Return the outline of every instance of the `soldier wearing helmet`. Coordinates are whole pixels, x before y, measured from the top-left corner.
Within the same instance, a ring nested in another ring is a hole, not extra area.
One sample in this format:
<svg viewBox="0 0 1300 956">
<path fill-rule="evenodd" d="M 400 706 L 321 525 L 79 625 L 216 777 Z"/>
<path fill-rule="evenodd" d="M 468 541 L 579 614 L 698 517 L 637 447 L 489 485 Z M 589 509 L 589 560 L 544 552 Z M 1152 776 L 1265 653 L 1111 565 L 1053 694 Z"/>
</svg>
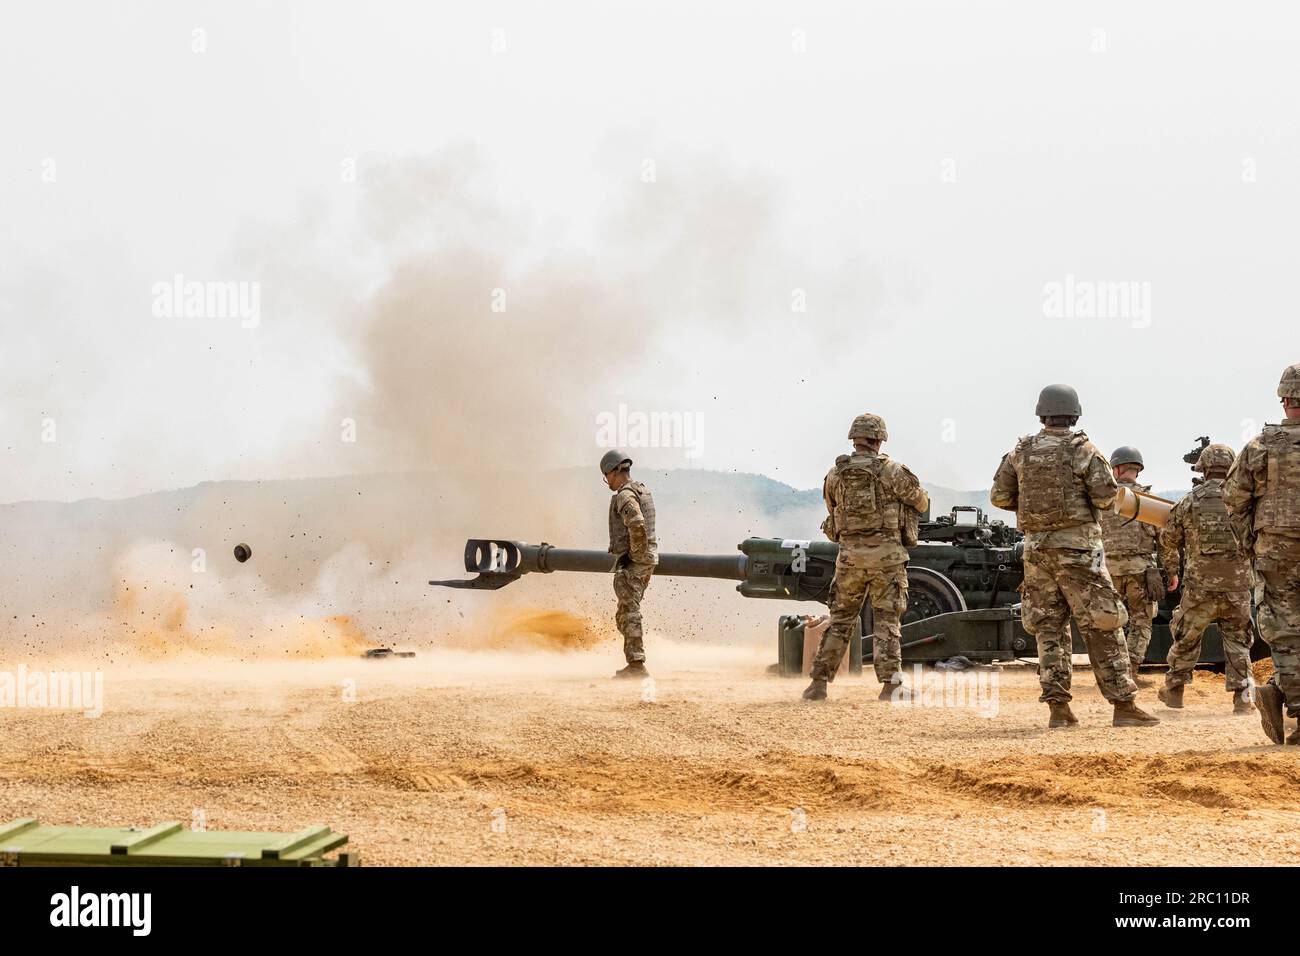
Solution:
<svg viewBox="0 0 1300 956">
<path fill-rule="evenodd" d="M 1275 743 L 1283 743 L 1284 728 L 1283 708 L 1289 717 L 1300 716 L 1300 364 L 1293 364 L 1283 371 L 1278 392 L 1286 419 L 1279 425 L 1266 425 L 1261 433 L 1249 442 L 1233 464 L 1224 483 L 1223 499 L 1253 560 L 1256 576 L 1255 595 L 1260 636 L 1269 644 L 1275 671 L 1267 684 L 1256 689 L 1255 701 L 1265 733 Z M 1300 727 L 1284 739 L 1289 744 L 1300 744 Z"/>
<path fill-rule="evenodd" d="M 874 619 L 874 670 L 882 686 L 878 699 L 885 700 L 903 696 L 901 665 L 901 618 L 907 607 L 908 587 L 906 573 L 909 546 L 916 545 L 919 513 L 929 509 L 929 497 L 912 471 L 879 451 L 888 434 L 884 420 L 875 414 L 862 414 L 854 419 L 847 435 L 855 448 L 852 454 L 839 456 L 824 481 L 823 492 L 828 515 L 821 528 L 839 547 L 830 605 L 831 625 L 823 636 L 811 669 L 811 683 L 802 695 L 805 700 L 825 700 L 828 685 L 838 670 L 865 602 L 869 599 Z"/>
<path fill-rule="evenodd" d="M 1184 687 L 1189 682 L 1200 655 L 1203 631 L 1213 622 L 1222 635 L 1225 664 L 1225 687 L 1233 696 L 1233 712 L 1238 715 L 1251 713 L 1249 651 L 1254 635 L 1251 617 L 1251 575 L 1248 555 L 1224 502 L 1224 481 L 1236 456 L 1228 446 L 1221 444 L 1206 445 L 1193 468 L 1205 478 L 1172 508 L 1159 538 L 1163 563 L 1170 573 L 1170 592 L 1183 585 L 1180 603 L 1172 618 L 1173 643 L 1167 655 L 1169 670 L 1158 698 L 1170 708 L 1182 708 Z M 1180 553 L 1183 571 L 1179 573 Z"/>
<path fill-rule="evenodd" d="M 1023 626 L 1038 641 L 1041 700 L 1049 705 L 1049 728 L 1065 728 L 1078 724 L 1071 709 L 1072 641 L 1069 623 L 1072 615 L 1084 639 L 1100 691 L 1113 705 L 1113 726 L 1149 726 L 1159 720 L 1138 708 L 1123 629 L 1128 615 L 1106 567 L 1098 515 L 1113 504 L 1119 488 L 1109 463 L 1083 432 L 1072 430 L 1082 412 L 1077 392 L 1069 385 L 1049 385 L 1041 391 L 1036 410 L 1043 428 L 1036 434 L 1021 438 L 1003 459 L 995 475 L 990 497 L 994 507 L 1016 511 L 1019 526 L 1024 533 Z"/>
<path fill-rule="evenodd" d="M 1124 604 L 1128 618 L 1125 635 L 1132 676 L 1136 683 L 1151 638 L 1152 622 L 1165 589 L 1157 564 L 1157 529 L 1150 525 L 1122 518 L 1109 508 L 1099 514 L 1107 569 Z M 1150 486 L 1138 483 L 1138 476 L 1145 467 L 1141 452 L 1133 446 L 1121 446 L 1111 454 L 1109 461 L 1118 485 L 1140 492 L 1150 492 Z"/>
<path fill-rule="evenodd" d="M 609 552 L 615 556 L 614 591 L 617 599 L 616 624 L 624 640 L 625 667 L 616 672 L 615 677 L 642 678 L 647 676 L 640 604 L 658 560 L 654 501 L 648 487 L 629 476 L 633 460 L 614 449 L 602 456 L 599 469 L 612 493 L 609 511 Z"/>
</svg>

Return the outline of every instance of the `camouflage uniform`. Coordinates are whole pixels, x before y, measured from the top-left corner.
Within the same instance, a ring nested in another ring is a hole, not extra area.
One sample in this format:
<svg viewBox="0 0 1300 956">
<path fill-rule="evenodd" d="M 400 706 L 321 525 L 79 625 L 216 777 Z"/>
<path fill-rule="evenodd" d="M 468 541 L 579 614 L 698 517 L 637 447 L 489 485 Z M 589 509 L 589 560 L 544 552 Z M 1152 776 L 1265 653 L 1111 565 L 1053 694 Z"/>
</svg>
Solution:
<svg viewBox="0 0 1300 956">
<path fill-rule="evenodd" d="M 624 653 L 628 664 L 645 661 L 640 603 L 658 561 L 654 501 L 649 489 L 641 482 L 629 479 L 611 498 L 609 511 L 610 553 L 618 556 L 613 585 L 617 599 L 616 624 L 624 639 Z"/>
<path fill-rule="evenodd" d="M 918 513 L 929 508 L 929 498 L 915 474 L 886 455 L 867 453 L 839 456 L 824 481 L 823 492 L 829 515 L 822 528 L 839 546 L 830 605 L 831 625 L 822 639 L 810 673 L 814 680 L 833 681 L 865 601 L 869 599 L 874 619 L 874 670 L 880 683 L 891 682 L 901 670 L 901 617 L 907 609 L 907 545 L 915 545 Z"/>
<path fill-rule="evenodd" d="M 1130 675 L 1128 650 L 1122 629 L 1128 616 L 1107 570 L 1097 512 L 1110 506 L 1119 491 L 1109 463 L 1082 431 L 1046 426 L 1035 435 L 1023 437 L 1003 459 L 995 475 L 990 497 L 994 507 L 1017 512 L 1018 525 L 1025 533 L 1025 576 L 1022 588 L 1024 628 L 1038 641 L 1041 701 L 1065 703 L 1071 701 L 1072 643 L 1069 621 L 1072 614 L 1083 637 L 1102 696 L 1112 703 L 1133 702 L 1138 691 Z"/>
<path fill-rule="evenodd" d="M 1249 561 L 1234 531 L 1223 501 L 1223 478 L 1210 477 L 1173 506 L 1160 537 L 1161 560 L 1172 575 L 1176 571 L 1182 551 L 1182 598 L 1171 622 L 1174 642 L 1169 651 L 1166 686 L 1173 687 L 1189 683 L 1200 656 L 1203 631 L 1212 623 L 1217 624 L 1223 639 L 1226 690 L 1235 691 L 1249 687 L 1249 649 L 1253 639 Z"/>
<path fill-rule="evenodd" d="M 1154 526 L 1123 518 L 1108 509 L 1100 514 L 1106 566 L 1113 583 L 1125 606 L 1128 619 L 1125 634 L 1131 670 L 1134 676 L 1145 658 L 1159 601 L 1164 589 L 1156 561 L 1158 531 Z M 1150 492 L 1150 486 L 1124 480 L 1120 485 L 1138 492 Z"/>
<path fill-rule="evenodd" d="M 1236 460 L 1224 484 L 1223 497 L 1254 560 L 1257 619 L 1260 635 L 1270 646 L 1275 670 L 1270 682 L 1282 692 L 1290 716 L 1300 714 L 1300 420 L 1288 420 L 1279 425 L 1266 425 L 1262 433 L 1248 443 Z"/>
</svg>

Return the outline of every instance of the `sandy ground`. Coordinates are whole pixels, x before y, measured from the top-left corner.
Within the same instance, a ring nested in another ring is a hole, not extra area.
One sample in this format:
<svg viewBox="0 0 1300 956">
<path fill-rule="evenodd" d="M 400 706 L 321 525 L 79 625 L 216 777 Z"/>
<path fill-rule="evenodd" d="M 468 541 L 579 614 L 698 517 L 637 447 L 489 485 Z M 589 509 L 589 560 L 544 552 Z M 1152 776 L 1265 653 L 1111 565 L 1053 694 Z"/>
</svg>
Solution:
<svg viewBox="0 0 1300 956">
<path fill-rule="evenodd" d="M 290 664 L 193 657 L 104 667 L 104 715 L 0 707 L 0 820 L 32 815 L 47 823 L 145 825 L 202 814 L 208 828 L 292 830 L 320 822 L 346 833 L 366 864 L 1280 864 L 1294 860 L 1300 847 L 1300 749 L 1268 746 L 1256 717 L 1233 717 L 1219 678 L 1199 674 L 1182 713 L 1165 710 L 1146 689 L 1139 698 L 1164 718 L 1155 729 L 1114 729 L 1088 669 L 1076 673 L 1077 730 L 1048 732 L 1033 669 L 1014 666 L 983 675 L 985 695 L 916 707 L 877 702 L 873 677 L 840 679 L 825 705 L 798 701 L 803 682 L 767 675 L 770 651 L 650 643 L 654 687 L 608 679 L 620 662 L 612 645 L 568 653 L 434 650 L 410 660 L 329 659 Z"/>
</svg>

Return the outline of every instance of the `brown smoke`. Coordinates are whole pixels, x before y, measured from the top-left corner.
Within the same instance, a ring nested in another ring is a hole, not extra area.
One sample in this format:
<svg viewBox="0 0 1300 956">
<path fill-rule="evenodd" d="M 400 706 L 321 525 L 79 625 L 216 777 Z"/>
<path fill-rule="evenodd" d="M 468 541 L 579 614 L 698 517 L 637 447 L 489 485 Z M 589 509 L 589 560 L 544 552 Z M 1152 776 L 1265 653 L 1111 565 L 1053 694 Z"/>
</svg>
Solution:
<svg viewBox="0 0 1300 956">
<path fill-rule="evenodd" d="M 655 407 L 672 408 L 674 383 L 686 370 L 668 365 L 661 350 L 664 338 L 688 339 L 703 313 L 742 336 L 753 331 L 752 300 L 765 272 L 756 261 L 771 251 L 772 211 L 767 187 L 702 164 L 672 181 L 630 184 L 596 229 L 598 254 L 566 248 L 548 232 L 527 226 L 527 210 L 498 208 L 486 197 L 475 155 L 460 149 L 387 166 L 366 192 L 363 220 L 388 263 L 386 278 L 346 327 L 356 330 L 355 353 L 363 364 L 364 384 L 343 403 L 344 414 L 356 414 L 370 460 L 381 469 L 434 468 L 486 473 L 569 466 L 598 460 L 595 417 L 630 399 L 621 383 L 630 375 L 661 367 Z"/>
<path fill-rule="evenodd" d="M 466 646 L 478 649 L 501 649 L 510 650 L 531 649 L 555 651 L 587 650 L 612 639 L 606 626 L 587 617 L 562 610 L 506 607 L 488 613 L 486 625 L 481 631 L 467 635 Z"/>
<path fill-rule="evenodd" d="M 597 227 L 598 253 L 570 249 L 528 223 L 528 209 L 504 208 L 493 199 L 473 150 L 452 150 L 391 164 L 367 178 L 361 222 L 386 265 L 383 281 L 347 322 L 362 369 L 361 382 L 340 404 L 340 414 L 358 421 L 358 450 L 375 471 L 434 470 L 456 477 L 454 496 L 428 502 L 428 543 L 450 571 L 468 536 L 503 536 L 580 547 L 603 547 L 606 495 L 594 467 L 577 479 L 540 471 L 597 461 L 596 416 L 634 399 L 623 390 L 625 378 L 663 368 L 653 408 L 674 409 L 674 381 L 686 371 L 667 364 L 664 340 L 688 341 L 701 316 L 743 338 L 765 321 L 754 301 L 785 302 L 789 292 L 777 293 L 773 200 L 769 185 L 705 163 L 656 183 L 629 182 Z M 421 628 L 436 634 L 476 633 L 488 644 L 582 648 L 613 632 L 607 579 L 557 575 L 536 586 L 512 585 L 510 593 L 432 595 L 445 612 Z M 755 532 L 753 510 L 746 501 L 694 502 L 690 516 L 669 513 L 662 518 L 661 547 L 731 551 L 743 536 Z M 663 583 L 660 594 L 672 588 L 674 614 L 654 623 L 679 634 L 727 634 L 725 606 L 704 591 Z M 656 459 L 656 449 L 638 449 L 640 474 Z M 571 615 L 575 608 L 601 622 L 595 627 Z M 538 598 L 566 610 L 539 613 Z M 376 548 L 379 529 L 370 528 L 363 539 Z"/>
</svg>

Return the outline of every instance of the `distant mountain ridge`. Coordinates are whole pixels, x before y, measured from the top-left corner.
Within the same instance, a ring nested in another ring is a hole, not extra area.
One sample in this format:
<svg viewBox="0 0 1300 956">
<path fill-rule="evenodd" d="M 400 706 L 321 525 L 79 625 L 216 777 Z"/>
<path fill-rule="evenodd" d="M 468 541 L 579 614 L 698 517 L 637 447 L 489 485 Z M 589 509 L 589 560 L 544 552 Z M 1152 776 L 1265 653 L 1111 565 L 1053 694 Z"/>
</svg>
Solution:
<svg viewBox="0 0 1300 956">
<path fill-rule="evenodd" d="M 70 611 L 101 610 L 121 599 L 122 588 L 148 586 L 158 575 L 125 558 L 146 549 L 185 581 L 197 556 L 233 590 L 251 577 L 271 595 L 293 595 L 319 589 L 322 573 L 357 581 L 360 571 L 329 571 L 339 554 L 352 554 L 365 574 L 386 575 L 395 600 L 428 601 L 427 578 L 463 575 L 461 550 L 468 537 L 507 538 L 583 548 L 603 548 L 607 537 L 607 491 L 591 468 L 574 468 L 532 474 L 419 472 L 258 481 L 219 481 L 116 500 L 38 501 L 0 505 L 0 607 L 7 622 L 38 616 L 51 608 Z M 661 550 L 712 553 L 730 552 L 747 536 L 819 539 L 824 510 L 819 489 L 798 489 L 760 474 L 679 469 L 639 472 L 656 495 Z M 975 505 L 994 518 L 1014 523 L 1014 515 L 991 508 L 987 491 L 927 486 L 935 518 L 957 505 Z M 238 542 L 251 545 L 254 557 L 247 565 L 235 562 L 231 551 Z M 1178 498 L 1182 492 L 1163 492 L 1162 497 Z"/>
</svg>

